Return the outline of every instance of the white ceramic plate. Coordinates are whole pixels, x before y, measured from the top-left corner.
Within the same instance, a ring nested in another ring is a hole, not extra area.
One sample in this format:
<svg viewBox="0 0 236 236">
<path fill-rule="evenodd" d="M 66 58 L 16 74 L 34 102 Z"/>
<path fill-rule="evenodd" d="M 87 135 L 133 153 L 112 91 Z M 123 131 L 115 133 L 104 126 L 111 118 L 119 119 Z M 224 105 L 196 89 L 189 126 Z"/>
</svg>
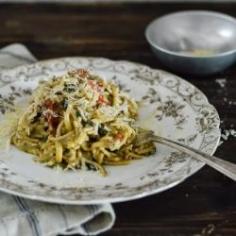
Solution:
<svg viewBox="0 0 236 236">
<path fill-rule="evenodd" d="M 140 110 L 140 124 L 146 128 L 152 129 L 160 135 L 185 143 L 212 155 L 217 146 L 220 135 L 218 114 L 214 107 L 210 105 L 204 94 L 191 84 L 176 76 L 160 70 L 155 70 L 146 66 L 124 61 L 113 61 L 102 58 L 81 58 L 65 58 L 40 62 L 32 65 L 22 66 L 9 70 L 0 72 L 0 82 L 7 84 L 0 89 L 0 110 L 3 114 L 6 109 L 5 102 L 16 103 L 24 102 L 30 96 L 30 92 L 37 87 L 39 80 L 46 80 L 52 76 L 62 74 L 71 69 L 78 68 L 87 68 L 109 80 L 113 80 L 138 101 L 143 101 Z M 32 199 L 56 203 L 73 204 L 86 204 L 110 202 L 117 202 L 135 199 L 161 192 L 178 184 L 201 168 L 204 163 L 194 160 L 190 157 L 161 145 L 157 145 L 159 149 L 155 155 L 135 161 L 128 165 L 115 167 L 107 166 L 108 176 L 103 178 L 95 171 L 65 171 L 53 169 L 46 167 L 39 163 L 34 162 L 32 156 L 20 151 L 12 146 L 7 154 L 0 152 L 0 190 Z M 0 120 L 4 118 L 2 113 Z"/>
</svg>

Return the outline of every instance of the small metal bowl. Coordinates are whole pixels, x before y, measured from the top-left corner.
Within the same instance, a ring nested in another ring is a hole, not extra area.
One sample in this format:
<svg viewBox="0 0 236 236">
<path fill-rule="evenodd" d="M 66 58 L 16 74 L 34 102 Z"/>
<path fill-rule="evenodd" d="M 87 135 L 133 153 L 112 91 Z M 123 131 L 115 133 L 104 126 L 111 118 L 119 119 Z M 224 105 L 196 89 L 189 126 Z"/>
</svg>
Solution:
<svg viewBox="0 0 236 236">
<path fill-rule="evenodd" d="M 236 20 L 232 17 L 220 13 L 205 11 L 183 11 L 164 16 L 153 21 L 147 26 L 145 34 L 147 40 L 151 46 L 152 49 L 161 62 L 173 70 L 178 72 L 199 75 L 207 75 L 216 73 L 221 71 L 233 64 L 236 60 Z"/>
</svg>

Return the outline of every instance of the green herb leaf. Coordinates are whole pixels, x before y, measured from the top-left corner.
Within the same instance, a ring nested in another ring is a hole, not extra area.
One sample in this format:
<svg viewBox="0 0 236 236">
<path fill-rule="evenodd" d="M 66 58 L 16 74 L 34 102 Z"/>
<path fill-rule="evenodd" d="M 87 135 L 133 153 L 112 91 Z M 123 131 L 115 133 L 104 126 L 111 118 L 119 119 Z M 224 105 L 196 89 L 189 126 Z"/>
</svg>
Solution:
<svg viewBox="0 0 236 236">
<path fill-rule="evenodd" d="M 77 91 L 76 90 L 76 88 L 74 84 L 70 84 L 64 83 L 64 89 L 63 90 L 69 93 Z"/>
<path fill-rule="evenodd" d="M 103 124 L 98 128 L 98 132 L 100 136 L 105 136 L 108 132 L 105 128 Z"/>
<path fill-rule="evenodd" d="M 81 115 L 79 111 L 76 111 L 76 117 L 81 117 Z"/>
</svg>

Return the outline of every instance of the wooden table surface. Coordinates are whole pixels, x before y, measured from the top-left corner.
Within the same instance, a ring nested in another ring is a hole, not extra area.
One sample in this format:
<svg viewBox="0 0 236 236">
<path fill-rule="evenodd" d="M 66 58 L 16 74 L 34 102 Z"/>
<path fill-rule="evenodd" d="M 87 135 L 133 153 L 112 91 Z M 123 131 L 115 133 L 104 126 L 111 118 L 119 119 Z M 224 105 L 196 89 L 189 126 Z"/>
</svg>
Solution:
<svg viewBox="0 0 236 236">
<path fill-rule="evenodd" d="M 95 56 L 129 60 L 143 63 L 153 67 L 165 69 L 152 54 L 144 37 L 145 26 L 154 18 L 177 10 L 196 9 L 203 9 L 221 11 L 236 17 L 236 4 L 231 3 L 223 4 L 135 4 L 95 5 L 17 4 L 0 4 L 0 47 L 11 43 L 20 42 L 28 46 L 35 56 L 41 59 L 66 56 Z M 107 236 L 187 236 L 191 235 L 200 236 L 212 235 L 219 236 L 231 236 L 236 235 L 236 184 L 232 181 L 208 167 L 204 168 L 180 185 L 163 193 L 139 200 L 114 205 L 117 217 L 116 223 L 112 230 L 103 235 Z M 235 128 L 236 124 L 236 65 L 219 75 L 208 78 L 194 78 L 190 76 L 184 77 L 198 87 L 207 95 L 211 103 L 215 105 L 221 117 L 223 129 Z M 217 156 L 234 162 L 236 147 L 236 138 L 230 137 L 228 141 L 221 145 L 216 152 Z M 226 84 L 223 89 L 216 81 L 217 78 L 226 78 Z"/>
</svg>

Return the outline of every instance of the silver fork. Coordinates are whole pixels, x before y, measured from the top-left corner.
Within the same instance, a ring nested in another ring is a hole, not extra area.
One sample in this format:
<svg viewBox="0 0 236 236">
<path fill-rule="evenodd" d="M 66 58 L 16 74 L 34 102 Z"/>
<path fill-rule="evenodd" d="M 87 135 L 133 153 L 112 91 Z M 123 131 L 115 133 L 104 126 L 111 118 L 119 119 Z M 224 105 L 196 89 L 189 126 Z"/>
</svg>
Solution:
<svg viewBox="0 0 236 236">
<path fill-rule="evenodd" d="M 144 144 L 151 141 L 160 143 L 185 153 L 201 161 L 205 162 L 205 163 L 221 173 L 227 176 L 233 180 L 236 181 L 236 164 L 226 161 L 214 156 L 211 156 L 193 148 L 169 139 L 165 138 L 155 135 L 152 131 L 148 131 L 140 129 L 138 133 L 139 133 L 136 140 L 135 145 L 139 145 Z"/>
</svg>

